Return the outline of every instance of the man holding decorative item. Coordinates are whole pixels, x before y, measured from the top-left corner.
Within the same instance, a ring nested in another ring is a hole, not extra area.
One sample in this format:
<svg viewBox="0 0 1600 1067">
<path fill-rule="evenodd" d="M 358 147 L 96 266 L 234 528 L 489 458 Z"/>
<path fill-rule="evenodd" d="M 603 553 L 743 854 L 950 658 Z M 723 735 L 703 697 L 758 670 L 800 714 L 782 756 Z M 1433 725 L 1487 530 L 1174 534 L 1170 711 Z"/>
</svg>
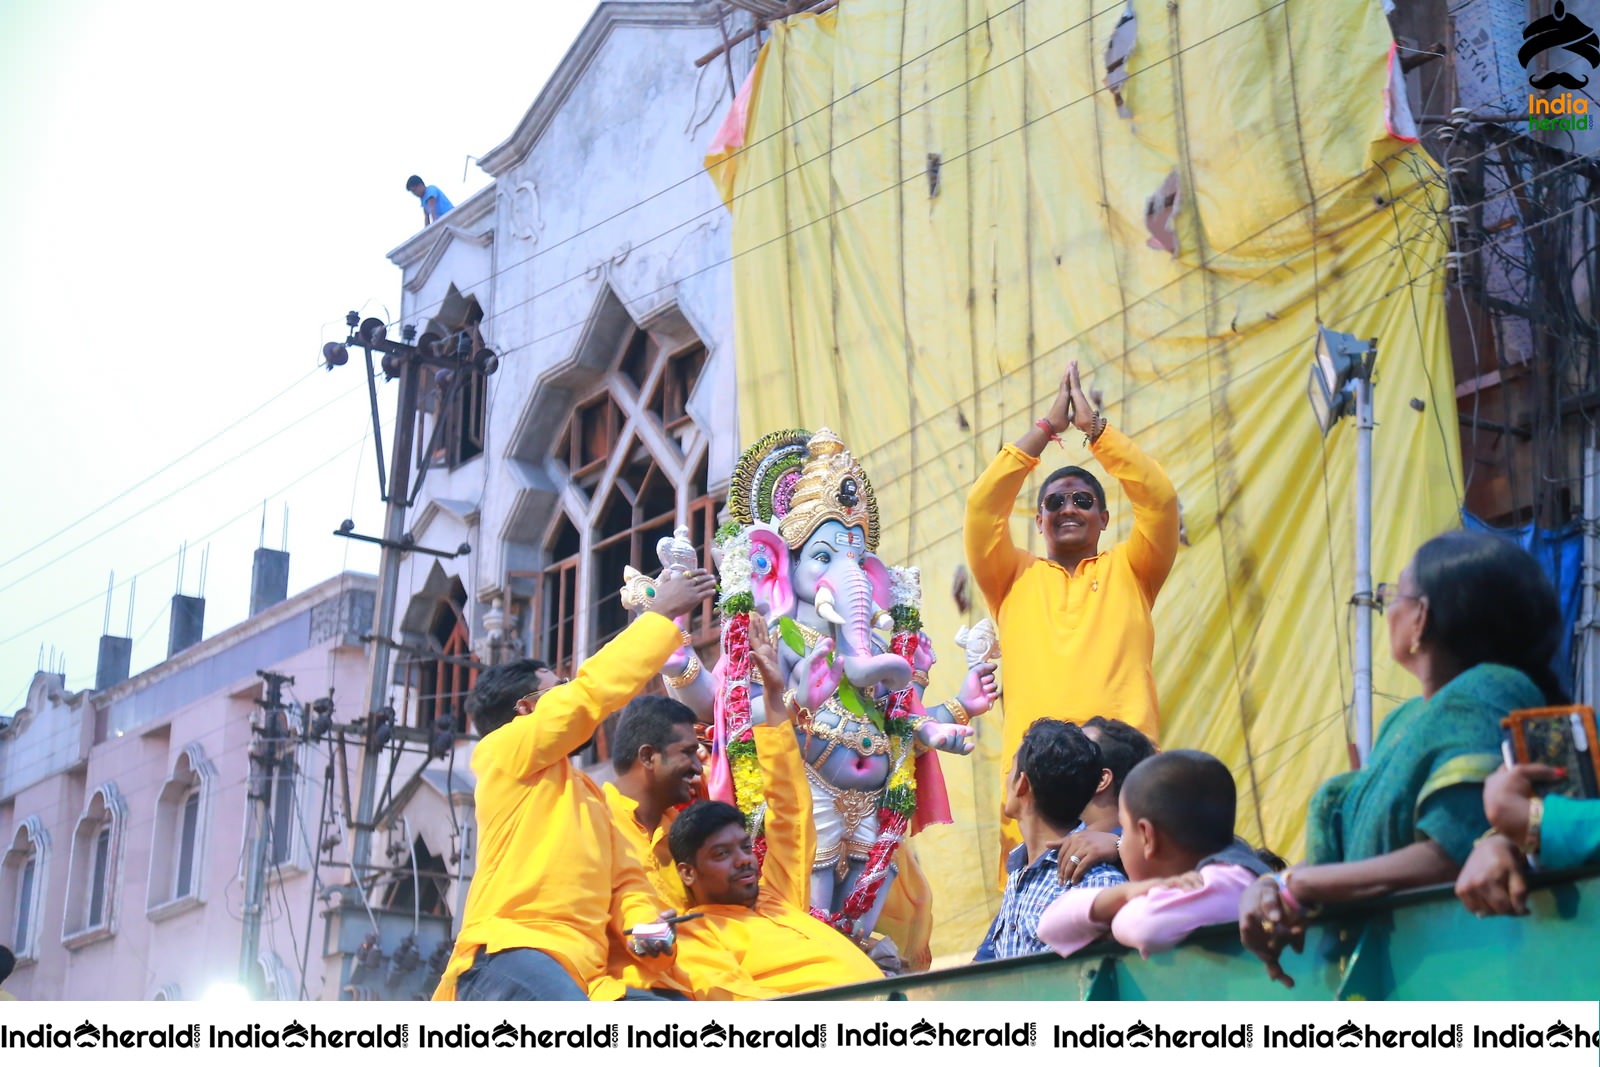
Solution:
<svg viewBox="0 0 1600 1067">
<path fill-rule="evenodd" d="M 1001 764 L 1009 767 L 1023 734 L 1036 719 L 1052 718 L 1081 723 L 1097 715 L 1126 722 L 1153 740 L 1158 738 L 1157 702 L 1152 667 L 1155 634 L 1150 610 L 1173 565 L 1179 543 L 1179 513 L 1175 488 L 1160 466 L 1100 414 L 1083 391 L 1077 362 L 1072 360 L 1049 411 L 993 461 L 969 493 L 964 526 L 966 562 L 996 621 L 1008 659 Z M 1066 466 L 1051 472 L 1040 489 L 1034 521 L 1046 551 L 1039 557 L 1013 543 L 1009 522 L 1018 496 L 1046 446 L 1074 427 L 1105 471 L 1119 481 L 1132 506 L 1134 522 L 1129 538 L 1102 551 L 1099 541 L 1111 518 L 1101 481 L 1082 467 Z M 1002 820 L 1003 856 L 1021 842 L 1014 821 Z"/>
<path fill-rule="evenodd" d="M 570 683 L 541 668 L 532 677 L 540 687 L 517 701 L 505 693 L 496 676 L 524 665 L 510 664 L 484 671 L 467 702 L 480 738 L 472 757 L 480 853 L 453 953 L 433 998 L 441 1000 L 579 1000 L 656 999 L 649 989 L 683 996 L 691 986 L 675 965 L 672 923 L 628 842 L 613 825 L 605 797 L 593 781 L 572 766 L 569 756 L 587 744 L 603 720 L 633 698 L 684 638 L 672 618 L 693 609 L 713 591 L 713 581 L 703 570 L 666 573 L 648 591 L 649 610 L 585 662 Z M 611 962 L 625 960 L 628 974 L 614 973 Z"/>
</svg>

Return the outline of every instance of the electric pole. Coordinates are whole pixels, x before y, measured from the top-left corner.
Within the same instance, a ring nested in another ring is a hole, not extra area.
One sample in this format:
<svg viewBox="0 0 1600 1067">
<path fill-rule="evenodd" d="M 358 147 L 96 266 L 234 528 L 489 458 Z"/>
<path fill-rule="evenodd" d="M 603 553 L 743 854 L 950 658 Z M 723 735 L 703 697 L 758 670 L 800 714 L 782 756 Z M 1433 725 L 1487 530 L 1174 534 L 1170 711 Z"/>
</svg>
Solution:
<svg viewBox="0 0 1600 1067">
<path fill-rule="evenodd" d="M 451 553 L 417 545 L 406 530 L 406 512 L 416 500 L 449 420 L 443 414 L 456 402 L 471 375 L 491 375 L 498 367 L 498 356 L 483 343 L 476 327 L 482 316 L 474 300 L 456 298 L 460 320 L 432 327 L 417 338 L 410 324 L 403 329 L 404 342 L 390 341 L 385 323 L 375 318 L 361 319 L 356 311 L 346 315 L 350 334 L 345 342 L 329 342 L 323 346 L 323 358 L 329 369 L 347 364 L 351 345 L 365 351 L 370 410 L 377 452 L 380 493 L 387 507 L 382 537 L 359 535 L 348 518 L 334 534 L 381 546 L 378 589 L 370 645 L 370 676 L 364 750 L 355 814 L 350 823 L 355 832 L 351 860 L 359 882 L 370 866 L 373 831 L 381 820 L 376 812 L 379 757 L 389 738 L 407 733 L 388 704 L 391 639 L 398 604 L 401 560 L 411 551 L 450 559 L 469 553 L 470 546 L 464 543 Z M 400 379 L 391 456 L 385 467 L 376 386 L 378 368 L 387 380 Z M 441 399 L 426 450 L 417 453 L 417 430 L 425 414 L 422 404 L 426 370 Z M 417 471 L 412 470 L 413 454 L 420 456 Z M 375 369 L 373 352 L 382 354 Z M 453 329 L 453 342 L 446 339 L 446 331 Z"/>
<path fill-rule="evenodd" d="M 264 993 L 259 966 L 261 920 L 266 893 L 266 877 L 271 839 L 273 792 L 279 785 L 278 771 L 291 766 L 287 707 L 281 700 L 283 685 L 293 685 L 294 678 L 273 672 L 258 670 L 257 674 L 265 682 L 266 696 L 254 702 L 263 710 L 257 721 L 252 724 L 253 740 L 249 749 L 250 773 L 247 786 L 250 832 L 243 912 L 243 935 L 240 964 L 240 982 L 257 999 Z"/>
</svg>

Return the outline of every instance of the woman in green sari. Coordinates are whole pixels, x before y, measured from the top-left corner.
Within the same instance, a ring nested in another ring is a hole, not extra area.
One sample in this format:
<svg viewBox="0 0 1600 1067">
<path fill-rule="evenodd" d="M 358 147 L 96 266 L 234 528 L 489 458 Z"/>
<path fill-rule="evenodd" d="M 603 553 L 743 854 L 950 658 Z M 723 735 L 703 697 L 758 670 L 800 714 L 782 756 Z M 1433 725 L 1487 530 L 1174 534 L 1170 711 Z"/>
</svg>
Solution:
<svg viewBox="0 0 1600 1067">
<path fill-rule="evenodd" d="M 1307 817 L 1307 863 L 1258 880 L 1240 900 L 1241 941 L 1265 962 L 1270 976 L 1292 987 L 1278 960 L 1284 947 L 1302 948 L 1306 922 L 1323 904 L 1371 898 L 1414 887 L 1453 881 L 1489 823 L 1483 809 L 1483 782 L 1501 762 L 1501 719 L 1511 710 L 1566 701 L 1548 664 L 1559 643 L 1560 614 L 1557 596 L 1535 560 L 1515 545 L 1493 535 L 1456 531 L 1424 543 L 1394 587 L 1379 587 L 1379 610 L 1387 609 L 1391 657 L 1421 681 L 1422 693 L 1385 717 L 1365 767 L 1330 779 L 1314 794 Z"/>
</svg>

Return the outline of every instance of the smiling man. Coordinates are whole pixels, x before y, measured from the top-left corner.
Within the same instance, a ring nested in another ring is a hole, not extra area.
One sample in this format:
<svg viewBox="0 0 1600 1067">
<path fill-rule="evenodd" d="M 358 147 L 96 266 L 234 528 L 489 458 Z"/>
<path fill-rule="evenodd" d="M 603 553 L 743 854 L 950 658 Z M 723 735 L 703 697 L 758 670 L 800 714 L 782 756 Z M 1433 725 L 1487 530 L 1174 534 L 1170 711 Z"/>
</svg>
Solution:
<svg viewBox="0 0 1600 1067">
<path fill-rule="evenodd" d="M 1083 393 L 1077 361 L 1072 361 L 1049 412 L 1012 445 L 1006 445 L 969 492 L 963 534 L 968 565 L 998 625 L 1006 664 L 1001 766 L 1010 766 L 1022 735 L 1040 717 L 1081 723 L 1098 714 L 1129 723 L 1153 741 L 1158 737 L 1157 702 L 1152 670 L 1154 633 L 1150 610 L 1172 567 L 1179 542 L 1179 514 L 1175 489 L 1161 467 L 1097 412 Z M 1034 521 L 1046 551 L 1043 559 L 1012 543 L 1009 520 L 1018 495 L 1046 445 L 1074 426 L 1106 472 L 1118 480 L 1133 508 L 1134 524 L 1129 538 L 1102 551 L 1099 541 L 1110 520 L 1104 488 L 1091 472 L 1073 465 L 1052 471 L 1040 489 Z M 1003 857 L 1021 841 L 1014 822 L 1002 820 Z"/>
<path fill-rule="evenodd" d="M 795 706 L 791 699 L 782 705 L 789 722 L 756 725 L 752 732 L 765 789 L 766 859 L 758 863 L 744 814 L 732 804 L 701 800 L 684 809 L 673 822 L 667 839 L 691 909 L 702 917 L 680 927 L 680 963 L 700 993 L 710 974 L 724 970 L 731 956 L 739 977 L 774 996 L 881 978 L 879 967 L 849 939 L 810 914 L 811 877 L 817 837 L 812 817 L 812 799 L 794 728 Z M 751 659 L 771 694 L 781 691 L 777 654 L 762 625 L 753 626 Z M 768 707 L 769 718 L 779 709 Z"/>
<path fill-rule="evenodd" d="M 612 763 L 617 779 L 602 786 L 614 823 L 628 840 L 665 906 L 684 911 L 685 897 L 666 840 L 676 809 L 689 803 L 704 772 L 692 709 L 666 696 L 648 695 L 635 698 L 621 711 L 612 745 Z"/>
</svg>

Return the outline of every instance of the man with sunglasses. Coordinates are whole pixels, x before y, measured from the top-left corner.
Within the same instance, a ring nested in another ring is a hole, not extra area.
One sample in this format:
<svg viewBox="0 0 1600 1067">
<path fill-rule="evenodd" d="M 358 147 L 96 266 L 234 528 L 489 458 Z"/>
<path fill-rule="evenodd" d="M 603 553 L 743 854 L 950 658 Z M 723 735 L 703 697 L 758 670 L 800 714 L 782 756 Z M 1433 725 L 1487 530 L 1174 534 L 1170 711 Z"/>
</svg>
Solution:
<svg viewBox="0 0 1600 1067">
<path fill-rule="evenodd" d="M 1084 394 L 1076 360 L 1071 362 L 1048 412 L 1012 445 L 1006 445 L 970 491 L 963 525 L 967 564 L 997 623 L 1005 656 L 1004 713 L 1001 764 L 1009 767 L 1024 731 L 1040 717 L 1081 723 L 1099 714 L 1126 722 L 1153 740 L 1158 737 L 1157 703 L 1152 668 L 1154 637 L 1151 608 L 1173 565 L 1179 542 L 1179 513 L 1175 488 L 1160 466 L 1100 415 Z M 1064 466 L 1049 474 L 1039 492 L 1034 522 L 1046 552 L 1041 558 L 1013 543 L 1009 523 L 1018 495 L 1047 444 L 1075 426 L 1092 454 L 1120 484 L 1132 507 L 1134 522 L 1130 537 L 1102 551 L 1099 543 L 1110 517 L 1102 483 L 1082 466 Z M 1003 856 L 1020 842 L 1014 821 L 1002 819 Z"/>
</svg>

